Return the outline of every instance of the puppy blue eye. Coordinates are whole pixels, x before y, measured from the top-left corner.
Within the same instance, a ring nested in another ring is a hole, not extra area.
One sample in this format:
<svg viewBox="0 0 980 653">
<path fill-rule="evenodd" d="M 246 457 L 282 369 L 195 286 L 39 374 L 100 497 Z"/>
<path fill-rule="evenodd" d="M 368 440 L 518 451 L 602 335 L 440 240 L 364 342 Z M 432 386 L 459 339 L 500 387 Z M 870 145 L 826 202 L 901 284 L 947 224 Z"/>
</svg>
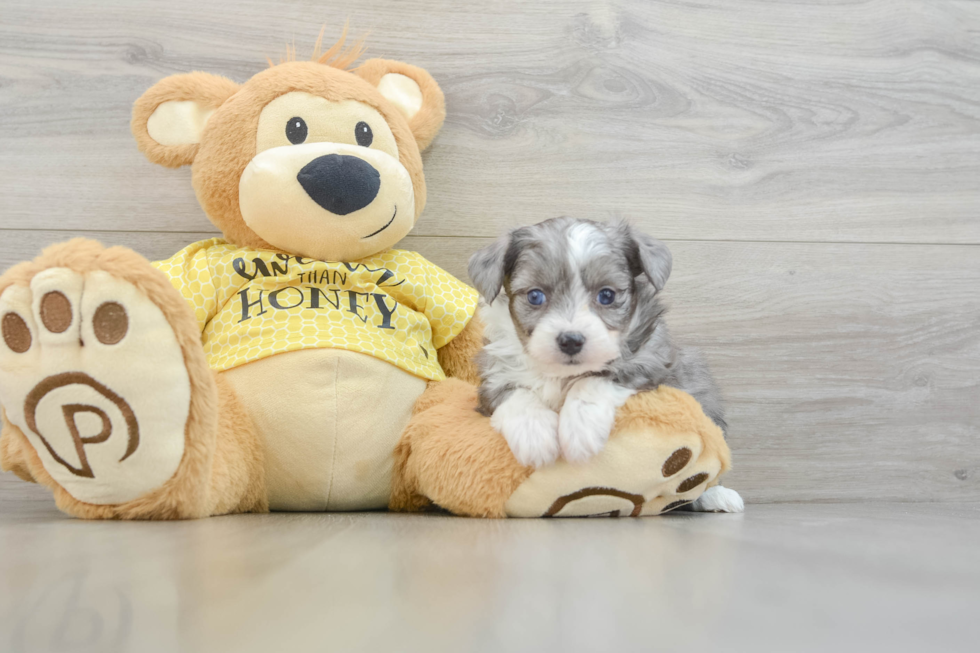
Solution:
<svg viewBox="0 0 980 653">
<path fill-rule="evenodd" d="M 603 288 L 597 295 L 597 301 L 602 305 L 608 305 L 612 304 L 615 299 L 616 295 L 615 291 L 611 289 L 607 288 Z"/>
<path fill-rule="evenodd" d="M 538 289 L 534 289 L 527 292 L 527 297 L 528 301 L 531 305 L 538 306 L 542 305 L 545 301 L 546 297 L 544 292 Z"/>
</svg>

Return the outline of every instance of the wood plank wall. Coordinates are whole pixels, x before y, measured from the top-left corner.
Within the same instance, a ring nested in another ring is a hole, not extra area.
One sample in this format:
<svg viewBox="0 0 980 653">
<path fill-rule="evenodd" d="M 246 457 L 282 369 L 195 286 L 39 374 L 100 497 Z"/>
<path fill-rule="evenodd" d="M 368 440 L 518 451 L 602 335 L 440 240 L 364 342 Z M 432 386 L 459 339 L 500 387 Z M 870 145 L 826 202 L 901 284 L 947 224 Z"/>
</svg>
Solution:
<svg viewBox="0 0 980 653">
<path fill-rule="evenodd" d="M 201 69 L 244 81 L 294 41 L 302 57 L 324 23 L 331 39 L 349 17 L 353 34 L 368 33 L 369 55 L 403 59 L 429 69 L 446 92 L 449 119 L 425 158 L 430 202 L 414 233 L 403 243 L 463 278 L 468 255 L 508 227 L 565 214 L 591 218 L 628 217 L 669 244 L 674 254 L 671 325 L 680 339 L 704 346 L 728 401 L 736 469 L 728 481 L 751 501 L 966 501 L 980 497 L 980 3 L 954 0 L 770 1 L 566 0 L 541 4 L 511 0 L 404 1 L 352 0 L 340 6 L 305 0 L 189 1 L 5 0 L 0 11 L 0 269 L 33 255 L 44 245 L 80 235 L 131 247 L 154 259 L 216 233 L 194 199 L 188 170 L 166 171 L 143 160 L 127 128 L 131 104 L 151 83 L 168 74 Z M 0 502 L 47 499 L 43 492 L 7 475 L 0 478 Z"/>
</svg>

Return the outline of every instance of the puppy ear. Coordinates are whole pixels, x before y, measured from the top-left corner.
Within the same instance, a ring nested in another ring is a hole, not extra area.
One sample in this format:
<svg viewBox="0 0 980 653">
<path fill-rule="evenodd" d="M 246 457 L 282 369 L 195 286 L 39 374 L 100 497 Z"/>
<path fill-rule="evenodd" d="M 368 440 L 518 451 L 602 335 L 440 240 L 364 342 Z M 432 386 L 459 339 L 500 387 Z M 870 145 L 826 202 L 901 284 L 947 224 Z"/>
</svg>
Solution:
<svg viewBox="0 0 980 653">
<path fill-rule="evenodd" d="M 131 128 L 140 150 L 154 163 L 173 168 L 192 163 L 196 154 L 206 122 L 214 111 L 239 89 L 239 85 L 226 78 L 202 72 L 167 76 L 144 93 L 134 104 Z"/>
<path fill-rule="evenodd" d="M 512 235 L 508 234 L 501 237 L 492 244 L 474 253 L 469 260 L 468 271 L 471 280 L 478 291 L 488 303 L 492 303 L 499 294 L 503 284 L 506 272 L 506 263 Z"/>
<path fill-rule="evenodd" d="M 631 227 L 627 227 L 631 241 L 630 250 L 630 261 L 635 276 L 644 273 L 658 292 L 662 290 L 670 276 L 672 265 L 672 255 L 664 243 L 641 232 Z"/>
<path fill-rule="evenodd" d="M 353 72 L 372 85 L 405 116 L 416 140 L 420 151 L 426 149 L 437 134 L 445 119 L 445 101 L 441 89 L 429 73 L 422 69 L 403 62 L 381 59 L 370 59 L 360 66 Z"/>
</svg>

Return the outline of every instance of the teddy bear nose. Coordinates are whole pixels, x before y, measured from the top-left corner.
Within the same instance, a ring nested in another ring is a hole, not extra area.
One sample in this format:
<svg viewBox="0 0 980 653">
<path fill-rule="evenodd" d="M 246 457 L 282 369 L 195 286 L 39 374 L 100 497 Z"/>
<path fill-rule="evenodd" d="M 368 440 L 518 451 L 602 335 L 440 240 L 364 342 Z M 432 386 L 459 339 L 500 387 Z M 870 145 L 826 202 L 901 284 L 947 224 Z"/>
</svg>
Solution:
<svg viewBox="0 0 980 653">
<path fill-rule="evenodd" d="M 330 154 L 313 159 L 297 173 L 297 179 L 308 195 L 320 206 L 330 212 L 339 215 L 346 215 L 369 205 L 377 196 L 380 186 L 380 173 L 368 162 L 358 157 L 349 155 Z"/>
</svg>

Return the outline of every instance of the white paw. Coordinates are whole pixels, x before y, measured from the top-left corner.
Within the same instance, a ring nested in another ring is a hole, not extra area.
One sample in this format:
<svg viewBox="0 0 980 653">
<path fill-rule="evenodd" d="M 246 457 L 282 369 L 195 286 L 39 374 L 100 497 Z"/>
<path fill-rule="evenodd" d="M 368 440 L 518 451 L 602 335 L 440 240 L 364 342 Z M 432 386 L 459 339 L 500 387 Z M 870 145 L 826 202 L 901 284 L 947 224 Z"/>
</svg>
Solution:
<svg viewBox="0 0 980 653">
<path fill-rule="evenodd" d="M 560 412 L 559 429 L 559 442 L 565 459 L 572 462 L 582 462 L 594 456 L 602 450 L 614 425 L 616 410 L 633 394 L 632 390 L 616 385 L 601 377 L 588 377 L 575 383 L 569 391 Z"/>
<path fill-rule="evenodd" d="M 744 503 L 740 495 L 734 490 L 719 485 L 707 489 L 702 493 L 700 497 L 691 504 L 691 510 L 701 512 L 713 512 L 740 513 L 744 511 Z"/>
<path fill-rule="evenodd" d="M 190 406 L 190 381 L 174 332 L 160 309 L 134 286 L 99 270 L 83 275 L 64 268 L 52 268 L 35 275 L 29 287 L 11 286 L 0 297 L 0 398 L 9 420 L 21 429 L 38 454 L 47 472 L 77 500 L 95 504 L 122 503 L 136 498 L 160 486 L 174 474 L 184 453 L 184 430 Z"/>
<path fill-rule="evenodd" d="M 558 435 L 558 415 L 532 398 L 516 393 L 497 408 L 491 418 L 491 425 L 503 435 L 518 462 L 524 466 L 541 467 L 555 462 L 559 456 Z"/>
<path fill-rule="evenodd" d="M 586 461 L 600 452 L 608 439 L 615 420 L 616 405 L 607 402 L 595 403 L 575 398 L 567 399 L 560 411 L 558 437 L 563 457 L 570 462 L 581 462 Z"/>
</svg>

